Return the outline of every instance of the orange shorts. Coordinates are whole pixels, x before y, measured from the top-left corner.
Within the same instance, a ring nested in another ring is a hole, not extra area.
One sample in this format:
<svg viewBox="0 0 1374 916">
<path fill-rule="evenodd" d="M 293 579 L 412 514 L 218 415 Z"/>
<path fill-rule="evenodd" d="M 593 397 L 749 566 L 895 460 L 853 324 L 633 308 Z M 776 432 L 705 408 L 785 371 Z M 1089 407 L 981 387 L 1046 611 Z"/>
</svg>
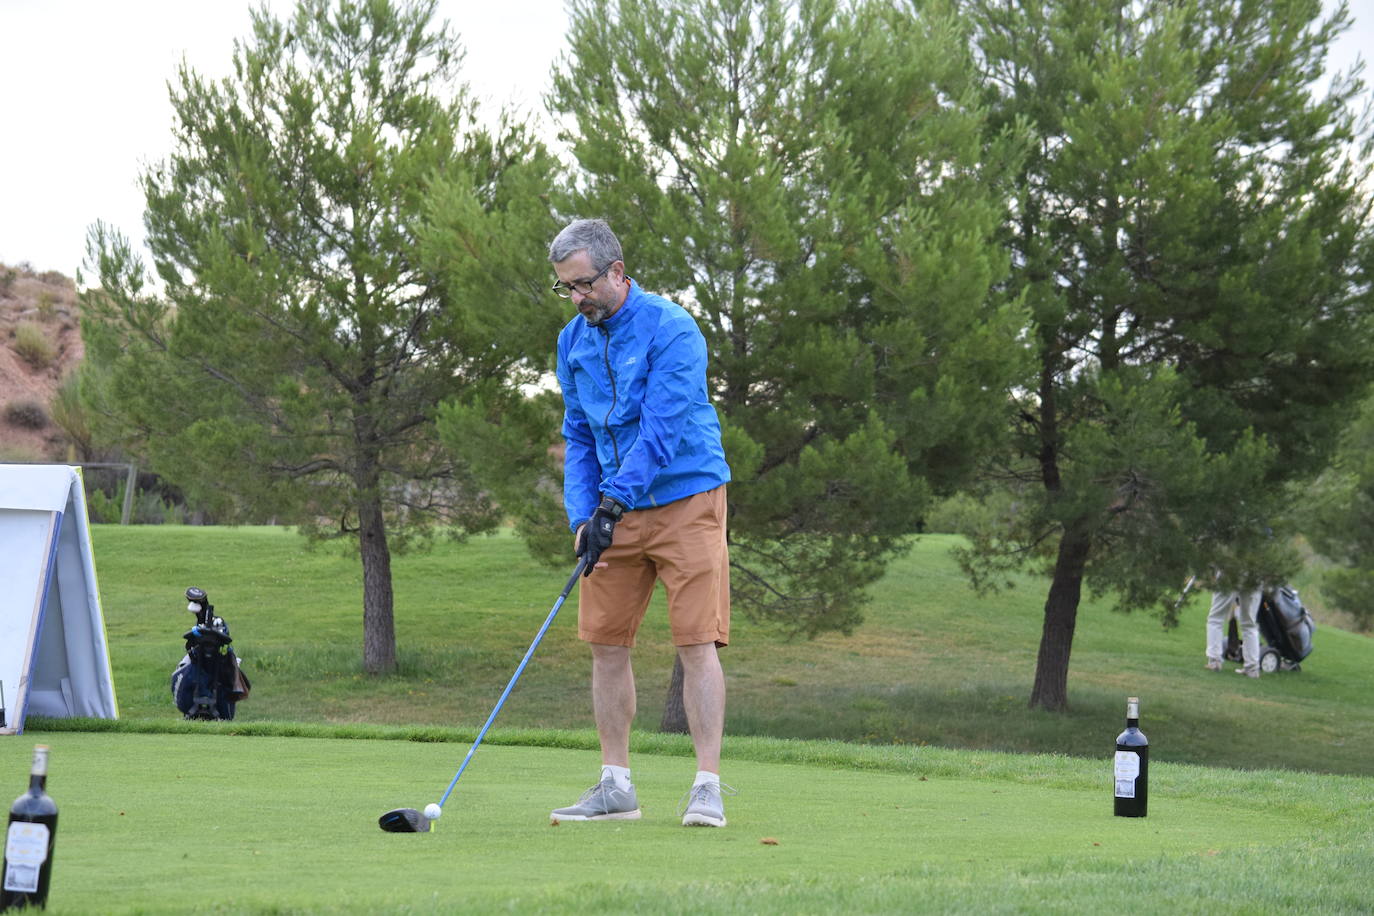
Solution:
<svg viewBox="0 0 1374 916">
<path fill-rule="evenodd" d="M 667 593 L 669 620 L 674 646 L 689 646 L 713 642 L 720 647 L 728 643 L 730 610 L 728 549 L 726 542 L 726 498 L 724 485 L 662 506 L 628 511 L 615 527 L 612 544 L 600 557 L 609 566 L 596 570 L 580 582 L 578 626 L 580 639 L 592 643 L 631 647 L 651 599 L 656 580 L 662 580 Z"/>
</svg>

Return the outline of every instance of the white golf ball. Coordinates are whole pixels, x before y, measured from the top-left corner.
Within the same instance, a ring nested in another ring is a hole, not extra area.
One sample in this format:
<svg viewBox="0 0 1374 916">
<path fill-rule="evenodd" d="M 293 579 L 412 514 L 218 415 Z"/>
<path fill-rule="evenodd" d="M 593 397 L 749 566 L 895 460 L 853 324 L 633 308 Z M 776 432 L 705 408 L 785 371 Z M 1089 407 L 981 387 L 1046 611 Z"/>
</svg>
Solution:
<svg viewBox="0 0 1374 916">
<path fill-rule="evenodd" d="M 430 803 L 425 808 L 423 813 L 426 818 L 431 821 L 436 820 L 442 815 L 442 808 L 436 803 Z"/>
</svg>

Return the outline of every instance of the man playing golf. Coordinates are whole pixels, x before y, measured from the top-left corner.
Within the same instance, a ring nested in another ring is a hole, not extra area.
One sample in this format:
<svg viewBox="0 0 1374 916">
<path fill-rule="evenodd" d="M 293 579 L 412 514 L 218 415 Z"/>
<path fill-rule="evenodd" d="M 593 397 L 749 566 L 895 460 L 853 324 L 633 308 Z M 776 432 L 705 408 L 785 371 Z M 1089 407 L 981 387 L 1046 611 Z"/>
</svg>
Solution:
<svg viewBox="0 0 1374 916">
<path fill-rule="evenodd" d="M 731 479 L 721 442 L 720 423 L 706 391 L 706 342 L 692 317 L 680 305 L 643 290 L 626 273 L 619 240 L 603 220 L 576 220 L 553 240 L 548 253 L 558 279 L 552 290 L 573 302 L 579 312 L 559 334 L 556 372 L 564 400 L 565 502 L 578 556 L 587 562 L 579 597 L 579 637 L 592 645 L 592 702 L 602 751 L 602 778 L 574 805 L 552 811 L 552 820 L 638 819 L 641 815 L 629 767 L 629 735 L 637 704 L 630 652 L 657 580 L 665 582 L 673 641 L 683 665 L 683 699 L 699 769 L 686 801 L 683 825 L 725 827 L 719 771 L 726 686 L 716 649 L 729 641 L 729 592 L 725 484 Z"/>
</svg>

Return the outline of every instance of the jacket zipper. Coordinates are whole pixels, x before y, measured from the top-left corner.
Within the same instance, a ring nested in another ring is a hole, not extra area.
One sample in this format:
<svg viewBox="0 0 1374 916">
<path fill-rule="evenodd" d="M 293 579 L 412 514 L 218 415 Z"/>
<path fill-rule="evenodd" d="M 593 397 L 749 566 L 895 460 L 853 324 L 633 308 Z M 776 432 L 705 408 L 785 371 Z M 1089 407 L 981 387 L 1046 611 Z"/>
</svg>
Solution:
<svg viewBox="0 0 1374 916">
<path fill-rule="evenodd" d="M 610 419 L 618 400 L 618 390 L 614 374 L 609 357 L 609 346 L 610 334 L 609 330 L 603 326 L 599 328 L 604 336 L 604 342 L 603 359 L 612 390 L 612 402 L 603 420 L 603 424 L 612 443 L 616 464 L 617 472 L 621 464 L 621 459 L 613 429 L 610 424 Z"/>
</svg>

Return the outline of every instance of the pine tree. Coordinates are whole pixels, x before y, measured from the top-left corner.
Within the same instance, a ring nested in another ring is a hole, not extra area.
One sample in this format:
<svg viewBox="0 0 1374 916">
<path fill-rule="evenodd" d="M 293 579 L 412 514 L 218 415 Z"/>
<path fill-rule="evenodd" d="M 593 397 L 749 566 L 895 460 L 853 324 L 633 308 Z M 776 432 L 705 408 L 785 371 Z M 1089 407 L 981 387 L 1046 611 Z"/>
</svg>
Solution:
<svg viewBox="0 0 1374 916">
<path fill-rule="evenodd" d="M 854 630 L 870 584 L 908 542 L 932 496 L 962 481 L 987 441 L 1005 429 L 1008 389 L 1020 370 L 1021 311 L 994 288 L 1008 270 L 1007 254 L 992 240 L 1005 211 L 998 180 L 1015 153 L 1014 141 L 988 129 L 973 98 L 972 66 L 952 19 L 934 14 L 913 18 L 884 3 L 787 3 L 780 0 L 578 0 L 572 5 L 568 48 L 549 99 L 579 166 L 574 191 L 561 205 L 569 215 L 606 217 L 623 239 L 628 271 L 644 288 L 676 298 L 696 316 L 708 341 L 711 378 L 733 476 L 729 525 L 734 600 L 744 611 L 800 636 Z"/>
<path fill-rule="evenodd" d="M 148 243 L 160 288 L 155 288 L 126 240 L 99 223 L 91 231 L 89 262 L 100 284 L 86 295 L 83 327 L 91 358 L 103 371 L 96 402 L 152 466 L 221 520 L 266 519 L 295 523 L 312 536 L 356 538 L 363 571 L 363 664 L 368 673 L 389 672 L 396 663 L 390 552 L 441 528 L 457 533 L 492 528 L 498 512 L 462 463 L 440 446 L 433 427 L 437 405 L 470 387 L 517 386 L 538 376 L 526 357 L 556 331 L 558 316 L 543 297 L 542 245 L 554 225 L 544 199 L 555 163 L 521 127 L 482 128 L 458 72 L 462 52 L 447 26 L 432 26 L 434 4 L 303 0 L 288 22 L 255 12 L 251 39 L 235 44 L 233 75 L 216 84 L 183 65 L 171 94 L 176 115 L 173 154 L 143 173 Z"/>
<path fill-rule="evenodd" d="M 1358 629 L 1364 632 L 1374 631 L 1374 400 L 1366 400 L 1354 422 L 1345 430 L 1334 463 L 1309 487 L 1303 487 L 1299 494 L 1302 529 L 1315 551 L 1335 563 L 1321 577 L 1322 595 L 1331 606 L 1350 615 Z"/>
<path fill-rule="evenodd" d="M 1242 576 L 1281 575 L 1284 565 L 1268 532 L 1283 510 L 1283 483 L 1319 471 L 1372 371 L 1368 168 L 1359 157 L 1370 137 L 1352 109 L 1359 81 L 1345 77 L 1319 92 L 1326 49 L 1349 21 L 1344 8 L 1323 19 L 1319 0 L 966 0 L 961 4 L 978 50 L 991 127 L 1028 123 L 1037 140 L 1018 177 L 1014 215 L 1004 234 L 1015 264 L 1010 288 L 1030 306 L 1038 372 L 1020 398 L 1016 450 L 1000 469 L 1020 498 L 1007 524 L 979 539 L 964 561 L 980 582 L 1033 559 L 1051 576 L 1031 706 L 1065 708 L 1069 657 L 1082 587 L 1116 595 L 1123 610 L 1158 605 L 1168 622 L 1177 588 L 1189 572 L 1241 558 Z"/>
</svg>

